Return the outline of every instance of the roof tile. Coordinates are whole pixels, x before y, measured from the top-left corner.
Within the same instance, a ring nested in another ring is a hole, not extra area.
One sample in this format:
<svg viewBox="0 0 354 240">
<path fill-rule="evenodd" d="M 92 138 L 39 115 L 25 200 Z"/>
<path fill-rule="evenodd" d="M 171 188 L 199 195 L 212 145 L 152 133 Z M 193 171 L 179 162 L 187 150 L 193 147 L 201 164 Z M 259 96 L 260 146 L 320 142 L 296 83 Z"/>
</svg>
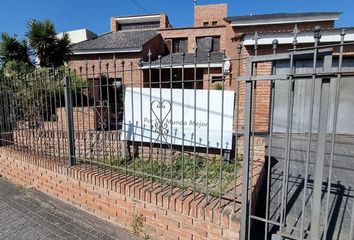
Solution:
<svg viewBox="0 0 354 240">
<path fill-rule="evenodd" d="M 155 30 L 139 30 L 137 31 L 124 31 L 112 32 L 104 34 L 92 39 L 82 42 L 76 44 L 71 47 L 74 52 L 77 50 L 100 50 L 117 49 L 121 49 L 140 48 L 145 43 L 157 35 L 159 33 Z"/>
</svg>

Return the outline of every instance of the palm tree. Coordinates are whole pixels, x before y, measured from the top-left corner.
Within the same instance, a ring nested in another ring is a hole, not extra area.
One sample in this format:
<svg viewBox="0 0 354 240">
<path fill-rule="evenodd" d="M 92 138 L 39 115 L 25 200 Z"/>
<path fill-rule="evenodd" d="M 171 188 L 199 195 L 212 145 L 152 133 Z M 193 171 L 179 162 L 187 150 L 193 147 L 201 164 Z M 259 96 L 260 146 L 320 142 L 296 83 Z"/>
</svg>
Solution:
<svg viewBox="0 0 354 240">
<path fill-rule="evenodd" d="M 68 34 L 64 34 L 62 38 L 59 39 L 55 30 L 54 24 L 49 20 L 37 21 L 39 20 L 30 20 L 27 25 L 28 31 L 26 34 L 30 45 L 34 50 L 39 61 L 39 65 L 42 67 L 57 67 L 63 65 L 68 59 L 68 57 L 71 53 L 70 42 Z"/>
<path fill-rule="evenodd" d="M 11 37 L 8 33 L 2 33 L 0 37 L 1 38 L 0 45 L 0 59 L 1 63 L 5 65 L 7 63 L 11 61 L 14 61 L 19 63 L 23 63 L 28 65 L 32 65 L 31 59 L 30 56 L 31 54 L 28 46 L 26 41 L 25 40 L 21 41 L 18 41 L 15 36 Z"/>
<path fill-rule="evenodd" d="M 69 36 L 67 33 L 64 33 L 60 39 L 57 39 L 55 50 L 51 56 L 50 57 L 50 62 L 53 63 L 54 66 L 60 66 L 64 64 L 62 63 L 68 62 L 69 58 L 69 57 L 72 53 L 71 48 L 71 44 Z"/>
</svg>

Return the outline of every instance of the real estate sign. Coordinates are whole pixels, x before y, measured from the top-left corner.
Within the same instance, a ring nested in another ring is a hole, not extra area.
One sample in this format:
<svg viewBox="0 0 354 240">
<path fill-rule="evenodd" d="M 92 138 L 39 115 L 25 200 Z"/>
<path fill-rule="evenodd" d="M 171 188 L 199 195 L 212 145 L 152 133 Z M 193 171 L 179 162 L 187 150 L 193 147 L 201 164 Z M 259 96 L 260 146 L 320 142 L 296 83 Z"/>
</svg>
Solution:
<svg viewBox="0 0 354 240">
<path fill-rule="evenodd" d="M 160 144 L 192 146 L 228 149 L 232 149 L 232 137 L 234 106 L 234 92 L 217 90 L 210 90 L 209 94 L 209 108 L 208 105 L 208 90 L 181 89 L 147 88 L 125 88 L 124 112 L 123 139 L 130 141 L 141 142 L 148 142 L 154 144 Z M 193 103 L 196 98 L 196 104 Z"/>
</svg>

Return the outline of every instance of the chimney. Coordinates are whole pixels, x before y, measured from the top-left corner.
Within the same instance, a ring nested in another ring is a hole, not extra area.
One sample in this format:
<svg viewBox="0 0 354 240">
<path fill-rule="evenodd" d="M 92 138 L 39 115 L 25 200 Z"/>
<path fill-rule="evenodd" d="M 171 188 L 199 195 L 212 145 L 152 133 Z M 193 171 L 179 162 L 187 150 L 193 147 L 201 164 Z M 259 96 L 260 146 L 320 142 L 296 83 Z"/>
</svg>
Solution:
<svg viewBox="0 0 354 240">
<path fill-rule="evenodd" d="M 165 13 L 161 13 L 160 16 L 160 29 L 170 28 L 170 25 L 168 17 Z"/>
<path fill-rule="evenodd" d="M 116 19 L 116 17 L 111 17 L 110 20 L 110 28 L 111 32 L 118 32 L 119 30 L 119 25 Z"/>
</svg>

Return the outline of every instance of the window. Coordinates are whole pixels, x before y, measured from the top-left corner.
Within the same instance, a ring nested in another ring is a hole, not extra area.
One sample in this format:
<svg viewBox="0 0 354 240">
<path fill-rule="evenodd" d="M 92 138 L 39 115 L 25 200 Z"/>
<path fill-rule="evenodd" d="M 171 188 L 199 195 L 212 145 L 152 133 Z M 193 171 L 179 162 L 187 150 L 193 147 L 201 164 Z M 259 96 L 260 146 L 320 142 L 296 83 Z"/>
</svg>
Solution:
<svg viewBox="0 0 354 240">
<path fill-rule="evenodd" d="M 186 52 L 184 53 L 188 52 L 188 39 L 186 38 L 179 38 L 177 39 L 173 39 L 172 42 L 172 53 L 177 53 Z"/>
<path fill-rule="evenodd" d="M 220 52 L 220 37 L 213 37 L 212 50 L 212 52 Z"/>
<path fill-rule="evenodd" d="M 217 21 L 213 21 L 212 24 L 212 26 L 216 26 L 217 25 Z"/>
<path fill-rule="evenodd" d="M 215 36 L 213 37 L 201 37 L 197 38 L 197 42 L 198 52 L 208 52 L 209 50 L 212 52 L 220 52 L 220 38 L 219 36 Z"/>
<path fill-rule="evenodd" d="M 151 22 L 135 23 L 131 23 L 119 24 L 119 29 L 122 30 L 128 30 L 145 29 L 158 29 L 160 26 L 160 22 L 158 21 L 156 22 Z"/>
<path fill-rule="evenodd" d="M 203 22 L 203 26 L 205 27 L 209 26 L 209 22 Z"/>
</svg>

